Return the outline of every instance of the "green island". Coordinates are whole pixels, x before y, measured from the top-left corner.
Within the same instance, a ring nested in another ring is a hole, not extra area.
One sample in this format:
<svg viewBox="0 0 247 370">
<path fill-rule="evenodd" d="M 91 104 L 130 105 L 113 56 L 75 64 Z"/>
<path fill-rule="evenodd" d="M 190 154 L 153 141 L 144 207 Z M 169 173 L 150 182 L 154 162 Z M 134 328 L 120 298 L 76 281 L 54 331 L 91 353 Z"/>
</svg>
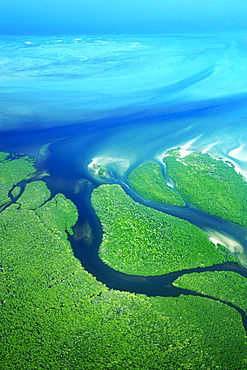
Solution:
<svg viewBox="0 0 247 370">
<path fill-rule="evenodd" d="M 229 253 L 225 255 L 210 242 L 206 234 L 201 230 L 187 221 L 163 213 L 135 202 L 127 195 L 119 185 L 112 185 L 104 184 L 95 189 L 92 195 L 92 204 L 102 224 L 103 232 L 103 239 L 99 251 L 99 255 L 103 262 L 115 269 L 128 274 L 143 275 L 159 275 L 183 269 L 209 266 L 229 260 L 236 261 Z"/>
<path fill-rule="evenodd" d="M 237 311 L 223 303 L 206 298 L 193 296 L 166 297 L 148 297 L 144 295 L 111 290 L 88 273 L 74 256 L 68 238 L 68 233 L 72 234 L 78 216 L 76 208 L 70 200 L 60 193 L 51 198 L 45 183 L 41 186 L 40 181 L 33 181 L 32 189 L 36 199 L 30 200 L 27 194 L 31 196 L 29 182 L 21 196 L 0 212 L 0 246 L 1 250 L 0 281 L 0 347 L 0 366 L 1 370 L 18 369 L 36 370 L 43 369 L 58 370 L 62 369 L 95 370 L 113 369 L 168 370 L 195 370 L 199 369 L 244 370 L 247 365 L 247 339 L 240 315 Z M 33 162 L 26 157 L 9 159 L 8 155 L 1 153 L 0 157 L 5 166 L 5 171 L 0 173 L 1 182 L 7 185 L 2 188 L 4 197 L 16 185 L 36 172 Z M 15 170 L 23 176 L 13 174 L 13 181 L 7 178 Z M 234 284 L 243 284 L 236 280 Z M 106 211 L 110 212 L 110 205 Z"/>
<path fill-rule="evenodd" d="M 166 203 L 179 206 L 185 206 L 185 203 L 179 195 L 169 188 L 163 177 L 160 166 L 156 163 L 151 161 L 143 164 L 137 167 L 129 174 L 128 179 L 130 185 L 133 189 L 144 197 L 151 199 L 155 201 Z"/>
<path fill-rule="evenodd" d="M 94 175 L 97 175 L 101 177 L 108 177 L 109 175 L 107 170 L 103 167 L 102 166 L 102 165 L 94 163 L 92 165 L 92 162 L 89 166 L 90 169 Z"/>
<path fill-rule="evenodd" d="M 243 176 L 235 171 L 233 164 L 231 162 L 213 158 L 206 154 L 196 152 L 192 152 L 186 156 L 182 156 L 180 152 L 180 148 L 176 148 L 168 151 L 163 160 L 166 166 L 166 173 L 175 183 L 176 190 L 187 200 L 202 210 L 211 214 L 232 222 L 247 226 L 247 184 Z"/>
<path fill-rule="evenodd" d="M 12 189 L 11 194 L 13 198 L 14 196 L 14 198 L 18 196 L 20 194 L 21 190 L 22 189 L 18 186 L 16 186 Z"/>
</svg>

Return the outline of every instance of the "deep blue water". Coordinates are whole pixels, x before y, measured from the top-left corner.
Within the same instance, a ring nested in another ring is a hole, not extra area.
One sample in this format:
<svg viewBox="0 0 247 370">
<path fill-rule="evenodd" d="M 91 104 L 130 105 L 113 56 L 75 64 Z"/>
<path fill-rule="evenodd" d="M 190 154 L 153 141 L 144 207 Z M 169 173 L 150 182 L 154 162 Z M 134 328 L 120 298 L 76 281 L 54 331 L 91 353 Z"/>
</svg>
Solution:
<svg viewBox="0 0 247 370">
<path fill-rule="evenodd" d="M 90 207 L 90 192 L 104 180 L 94 177 L 88 166 L 93 161 L 106 167 L 111 171 L 113 178 L 109 181 L 126 181 L 127 174 L 134 167 L 150 159 L 160 162 L 164 151 L 175 146 L 207 152 L 213 156 L 231 160 L 239 171 L 247 176 L 247 139 L 246 135 L 247 109 L 246 99 L 247 95 L 246 72 L 247 60 L 246 35 L 237 32 L 213 34 L 142 35 L 86 36 L 0 36 L 0 150 L 25 153 L 36 158 L 38 169 L 50 173 L 46 180 L 54 192 L 62 191 L 77 204 L 80 212 L 80 225 L 91 227 L 95 245 L 100 242 L 100 226 Z M 234 251 L 240 259 L 246 265 L 246 230 L 227 230 L 227 224 L 222 226 L 220 220 L 215 227 L 216 231 L 233 240 L 225 245 Z M 197 215 L 191 211 L 188 218 L 194 223 L 205 229 L 211 221 L 204 215 Z M 85 250 L 91 246 L 83 239 L 79 242 Z M 80 254 L 77 241 L 76 254 Z M 181 217 L 186 217 L 176 210 Z"/>
</svg>

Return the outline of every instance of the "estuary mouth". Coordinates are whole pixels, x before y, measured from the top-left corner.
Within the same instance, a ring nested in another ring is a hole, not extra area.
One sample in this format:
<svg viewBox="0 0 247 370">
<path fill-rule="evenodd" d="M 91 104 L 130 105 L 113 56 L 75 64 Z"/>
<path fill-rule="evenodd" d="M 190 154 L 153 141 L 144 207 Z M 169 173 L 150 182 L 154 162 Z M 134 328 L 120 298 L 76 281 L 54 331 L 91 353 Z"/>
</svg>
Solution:
<svg viewBox="0 0 247 370">
<path fill-rule="evenodd" d="M 6 16 L 2 28 L 10 18 L 12 26 L 20 21 L 23 27 L 34 27 L 36 16 L 45 21 L 41 29 L 52 32 L 60 22 L 63 33 L 71 19 L 70 33 L 77 21 L 81 30 L 92 22 L 85 35 L 48 35 L 0 36 L 0 101 L 0 184 L 1 310 L 3 314 L 1 339 L 4 369 L 28 368 L 104 370 L 143 369 L 245 369 L 247 318 L 246 314 L 247 268 L 247 192 L 246 85 L 244 79 L 246 59 L 245 34 L 231 31 L 230 24 L 241 7 L 235 6 L 226 20 L 227 1 L 220 13 L 210 2 L 201 9 L 196 1 L 185 10 L 183 1 L 166 24 L 162 19 L 172 12 L 159 2 L 109 2 L 105 5 L 93 3 L 63 5 L 45 4 L 52 12 L 40 11 L 36 0 L 34 18 L 29 16 L 35 7 L 24 7 L 25 16 L 21 16 L 21 5 L 15 18 Z M 141 19 L 146 13 L 146 29 L 149 33 L 156 3 L 166 11 L 158 13 L 154 23 L 167 32 L 157 34 L 102 34 L 103 30 L 111 32 L 130 14 L 135 21 L 133 27 L 139 32 Z M 196 18 L 196 33 L 184 28 L 180 34 L 173 34 L 172 17 L 178 17 L 179 23 L 190 22 L 203 10 L 203 23 L 208 5 L 210 9 L 210 27 L 217 18 L 216 29 L 224 21 L 227 31 L 210 34 L 198 31 L 199 22 Z M 88 34 L 106 21 L 107 25 L 98 35 Z M 55 14 L 54 27 L 49 26 L 50 14 Z M 118 7 L 118 17 L 112 17 Z M 92 8 L 92 19 L 87 12 Z M 114 21 L 114 29 L 109 26 Z"/>
</svg>

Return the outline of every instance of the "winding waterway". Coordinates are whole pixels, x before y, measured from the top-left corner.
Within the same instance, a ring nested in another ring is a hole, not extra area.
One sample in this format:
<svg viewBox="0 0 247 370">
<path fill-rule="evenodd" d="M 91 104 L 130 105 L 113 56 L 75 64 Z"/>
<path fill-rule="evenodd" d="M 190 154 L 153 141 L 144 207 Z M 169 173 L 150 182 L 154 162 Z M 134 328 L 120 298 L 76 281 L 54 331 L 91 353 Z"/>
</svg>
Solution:
<svg viewBox="0 0 247 370">
<path fill-rule="evenodd" d="M 91 207 L 90 200 L 90 196 L 92 189 L 89 187 L 84 193 L 83 201 L 76 196 L 68 192 L 68 196 L 70 196 L 78 207 L 80 216 L 78 224 L 86 223 L 83 215 L 86 210 L 87 220 L 92 228 L 94 237 L 89 241 L 78 240 L 73 236 L 69 238 L 73 248 L 75 256 L 82 262 L 82 265 L 100 281 L 107 285 L 109 288 L 137 293 L 145 294 L 151 296 L 176 297 L 182 294 L 199 296 L 217 300 L 215 298 L 186 289 L 182 289 L 174 286 L 173 283 L 177 278 L 183 275 L 195 272 L 216 271 L 234 271 L 247 278 L 247 270 L 245 267 L 233 262 L 229 262 L 202 268 L 187 269 L 158 276 L 139 276 L 126 274 L 115 270 L 104 264 L 98 255 L 98 251 L 101 241 L 102 231 L 99 221 Z M 157 202 L 144 198 L 137 193 L 124 182 L 115 178 L 110 178 L 108 183 L 121 185 L 128 195 L 135 201 L 144 205 L 169 214 L 186 220 L 206 231 L 211 230 L 227 237 L 233 241 L 238 246 L 246 247 L 246 240 L 247 228 L 226 221 L 201 211 L 190 205 L 185 207 L 173 206 Z M 247 333 L 247 317 L 244 311 L 231 303 L 220 300 L 219 301 L 224 303 L 235 309 L 240 313 L 244 327 Z M 88 180 L 93 180 L 89 176 Z"/>
<path fill-rule="evenodd" d="M 98 257 L 98 250 L 101 240 L 102 232 L 100 223 L 93 210 L 90 203 L 90 196 L 94 187 L 99 185 L 88 172 L 86 164 L 82 174 L 82 166 L 78 171 L 78 158 L 73 156 L 74 153 L 78 154 L 80 138 L 74 138 L 56 142 L 49 148 L 52 153 L 52 157 L 45 163 L 45 167 L 52 175 L 46 179 L 49 186 L 54 192 L 63 191 L 65 195 L 72 199 L 79 209 L 79 216 L 78 227 L 86 224 L 90 225 L 91 237 L 87 238 L 83 237 L 79 240 L 73 237 L 69 237 L 74 250 L 75 256 L 80 259 L 84 267 L 98 279 L 111 288 L 150 295 L 173 296 L 177 296 L 181 294 L 194 294 L 196 293 L 175 287 L 171 284 L 177 277 L 186 273 L 208 271 L 218 271 L 223 270 L 236 271 L 247 278 L 247 269 L 235 263 L 227 263 L 210 267 L 186 270 L 160 276 L 143 276 L 128 275 L 114 270 L 104 264 Z M 138 194 L 126 184 L 122 179 L 112 178 L 106 182 L 120 184 L 126 192 L 134 200 L 144 205 L 186 220 L 190 222 L 204 230 L 213 230 L 234 240 L 239 245 L 246 246 L 246 228 L 226 221 L 208 214 L 190 206 L 182 207 L 167 205 L 144 198 Z M 79 174 L 83 179 L 83 190 L 75 195 L 74 188 L 80 179 Z M 59 155 L 65 152 L 66 146 L 71 148 L 70 152 L 66 158 Z"/>
<path fill-rule="evenodd" d="M 132 199 L 147 206 L 186 220 L 199 227 L 210 235 L 219 235 L 243 263 L 247 253 L 246 228 L 225 221 L 201 211 L 189 204 L 185 207 L 175 207 L 144 199 L 129 187 L 126 179 L 128 172 L 145 161 L 154 160 L 160 162 L 163 152 L 172 147 L 189 145 L 190 149 L 208 153 L 216 158 L 220 157 L 232 161 L 237 170 L 247 175 L 246 106 L 246 86 L 243 82 L 243 66 L 246 59 L 245 38 L 241 35 L 236 35 L 160 37 L 106 37 L 102 40 L 84 37 L 75 40 L 71 37 L 61 39 L 47 38 L 33 37 L 31 41 L 24 38 L 2 40 L 2 53 L 8 52 L 8 61 L 2 62 L 4 73 L 2 81 L 1 100 L 4 109 L 1 118 L 1 150 L 14 153 L 24 153 L 37 159 L 37 170 L 48 174 L 44 179 L 53 193 L 62 192 L 75 203 L 79 211 L 79 220 L 75 237 L 69 237 L 76 256 L 87 270 L 110 288 L 151 295 L 176 296 L 183 294 L 197 294 L 194 292 L 174 287 L 172 283 L 177 277 L 186 273 L 208 271 L 231 270 L 247 277 L 247 269 L 235 263 L 227 263 L 210 267 L 180 271 L 160 276 L 137 276 L 123 274 L 108 267 L 97 257 L 102 235 L 100 223 L 95 215 L 90 203 L 91 191 L 104 181 L 94 177 L 88 172 L 88 166 L 92 161 L 103 160 L 113 175 L 108 182 L 120 184 Z M 246 317 L 240 311 L 246 328 Z M 29 53 L 29 58 L 25 57 L 25 50 Z"/>
<path fill-rule="evenodd" d="M 119 183 L 129 196 L 134 200 L 147 206 L 183 219 L 187 220 L 207 232 L 215 233 L 233 241 L 235 255 L 241 254 L 245 256 L 246 252 L 246 228 L 226 221 L 201 211 L 192 205 L 181 207 L 164 204 L 145 199 L 128 186 L 126 173 L 139 164 L 148 160 L 158 160 L 152 155 L 167 147 L 167 139 L 160 143 L 159 137 L 161 129 L 170 138 L 169 131 L 174 130 L 173 123 L 159 122 L 160 129 L 156 133 L 157 122 L 152 123 L 152 128 L 143 125 L 143 119 L 134 117 L 134 122 L 127 122 L 125 117 L 121 125 L 118 121 L 118 130 L 111 126 L 110 120 L 100 120 L 87 124 L 35 131 L 20 132 L 2 137 L 2 142 L 5 142 L 6 149 L 21 152 L 25 149 L 25 153 L 38 158 L 37 166 L 40 171 L 45 171 L 50 175 L 44 178 L 54 193 L 61 191 L 77 205 L 80 215 L 79 224 L 89 224 L 92 231 L 93 241 L 89 249 L 86 242 L 84 247 L 80 247 L 84 242 L 71 240 L 77 257 L 81 260 L 84 266 L 98 278 L 108 285 L 107 278 L 110 270 L 101 263 L 97 256 L 97 251 L 101 238 L 101 228 L 99 222 L 92 209 L 90 202 L 90 195 L 94 187 L 98 186 L 104 180 L 92 176 L 88 170 L 88 166 L 95 154 L 101 147 L 105 149 L 108 139 L 113 137 L 116 130 L 121 136 L 121 142 L 117 147 L 110 145 L 103 155 L 112 173 L 111 179 L 107 179 L 107 183 Z M 145 150 L 140 153 L 142 146 L 136 145 L 129 150 L 129 146 L 137 139 L 130 140 L 129 127 L 131 123 L 131 132 L 141 129 L 138 138 L 144 145 L 149 141 L 149 149 L 146 145 Z M 124 154 L 122 158 L 118 156 L 113 157 L 112 153 L 113 149 L 120 154 Z M 129 281 L 124 274 L 117 273 L 125 280 Z M 121 283 L 119 278 L 119 285 L 114 287 L 121 290 Z M 154 285 L 148 292 L 156 291 Z M 124 286 L 124 290 L 131 290 L 131 287 Z M 192 138 L 187 133 L 186 138 Z M 182 131 L 184 138 L 185 136 L 184 129 Z M 123 135 L 127 135 L 125 141 Z M 116 274 L 111 270 L 112 275 Z M 105 270 L 102 274 L 101 269 Z"/>
</svg>

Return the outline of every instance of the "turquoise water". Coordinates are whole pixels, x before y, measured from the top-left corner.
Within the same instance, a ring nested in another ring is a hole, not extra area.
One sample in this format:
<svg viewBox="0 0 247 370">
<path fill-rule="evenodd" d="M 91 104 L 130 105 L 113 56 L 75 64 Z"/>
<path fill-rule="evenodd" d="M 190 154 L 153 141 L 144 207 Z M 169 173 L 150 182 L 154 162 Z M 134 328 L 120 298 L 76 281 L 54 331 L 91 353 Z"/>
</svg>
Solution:
<svg viewBox="0 0 247 370">
<path fill-rule="evenodd" d="M 107 0 L 103 2 L 99 0 L 73 0 L 69 1 L 59 0 L 37 0 L 33 3 L 28 0 L 2 0 L 0 12 L 0 33 L 15 35 L 41 35 L 96 34 L 102 35 L 107 34 L 156 34 L 200 32 L 211 32 L 246 31 L 247 4 L 245 0 L 230 0 L 226 1 L 216 0 L 199 1 L 195 0 L 175 0 L 171 1 L 157 0 L 150 1 L 146 0 L 127 0 L 121 1 Z"/>
<path fill-rule="evenodd" d="M 142 36 L 70 36 L 56 37 L 34 36 L 4 36 L 0 37 L 1 116 L 1 133 L 10 133 L 63 127 L 74 124 L 75 129 L 93 123 L 107 134 L 97 141 L 97 148 L 94 154 L 98 156 L 108 152 L 110 156 L 122 156 L 124 151 L 131 162 L 139 158 L 141 147 L 145 144 L 145 151 L 157 146 L 157 153 L 173 145 L 181 145 L 196 138 L 195 147 L 203 151 L 206 146 L 214 144 L 210 152 L 227 154 L 231 150 L 241 146 L 242 150 L 238 157 L 245 158 L 244 152 L 246 143 L 244 127 L 246 116 L 246 67 L 247 63 L 246 38 L 245 34 L 225 33 L 214 35 L 198 34 Z"/>
</svg>

